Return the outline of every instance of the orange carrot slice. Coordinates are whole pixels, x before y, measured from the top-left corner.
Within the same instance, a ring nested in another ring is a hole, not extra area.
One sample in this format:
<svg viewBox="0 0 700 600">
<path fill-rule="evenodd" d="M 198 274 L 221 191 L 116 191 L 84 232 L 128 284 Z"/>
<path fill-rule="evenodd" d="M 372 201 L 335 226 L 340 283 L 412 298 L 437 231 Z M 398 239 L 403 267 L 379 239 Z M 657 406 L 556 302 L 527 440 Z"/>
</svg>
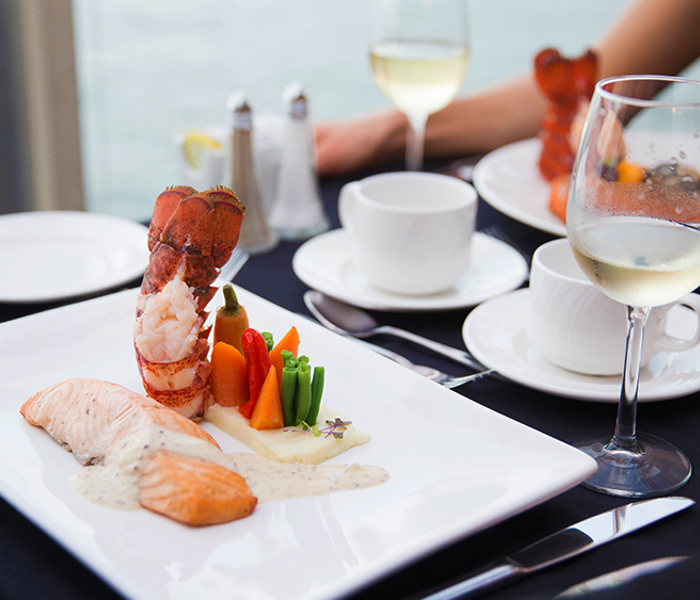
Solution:
<svg viewBox="0 0 700 600">
<path fill-rule="evenodd" d="M 618 165 L 618 181 L 623 182 L 631 182 L 635 183 L 644 180 L 645 172 L 643 168 L 637 164 L 623 159 Z"/>
<path fill-rule="evenodd" d="M 268 429 L 274 429 L 283 427 L 284 423 L 276 370 L 274 364 L 270 369 L 261 389 L 250 420 L 250 425 L 257 430 Z"/>
<path fill-rule="evenodd" d="M 296 357 L 298 356 L 299 343 L 300 343 L 298 331 L 293 325 L 282 339 L 276 344 L 270 352 L 270 360 L 272 365 L 276 367 L 279 388 L 281 389 L 282 371 L 284 366 L 281 354 L 282 350 L 286 350 L 290 352 Z"/>
<path fill-rule="evenodd" d="M 238 406 L 244 404 L 249 398 L 249 390 L 246 361 L 242 354 L 232 345 L 225 342 L 217 342 L 212 351 L 211 360 L 212 370 L 210 380 L 210 387 L 215 400 L 219 404 L 223 406 Z"/>
</svg>

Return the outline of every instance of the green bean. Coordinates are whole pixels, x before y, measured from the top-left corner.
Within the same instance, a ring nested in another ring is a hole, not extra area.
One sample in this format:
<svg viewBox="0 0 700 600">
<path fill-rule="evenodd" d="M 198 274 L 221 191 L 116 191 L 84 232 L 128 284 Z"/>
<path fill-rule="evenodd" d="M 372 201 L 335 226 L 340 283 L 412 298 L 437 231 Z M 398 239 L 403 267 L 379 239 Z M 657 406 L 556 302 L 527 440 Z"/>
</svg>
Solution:
<svg viewBox="0 0 700 600">
<path fill-rule="evenodd" d="M 292 352 L 288 350 L 281 350 L 280 355 L 282 359 L 282 361 L 283 367 L 287 365 L 287 361 L 289 358 L 293 358 L 294 356 Z"/>
<path fill-rule="evenodd" d="M 306 421 L 311 403 L 311 368 L 307 365 L 303 364 L 298 367 L 297 391 L 296 423 L 307 422 Z"/>
<path fill-rule="evenodd" d="M 282 383 L 280 393 L 283 415 L 284 426 L 293 426 L 295 423 L 296 408 L 294 407 L 297 387 L 298 373 L 297 368 L 284 367 L 282 373 Z"/>
<path fill-rule="evenodd" d="M 311 426 L 315 425 L 317 421 L 321 403 L 321 399 L 324 385 L 325 371 L 323 366 L 314 367 L 313 378 L 311 385 L 311 404 L 307 418 L 307 423 Z"/>
<path fill-rule="evenodd" d="M 271 351 L 274 346 L 274 341 L 272 333 L 266 331 L 262 332 L 261 333 L 261 334 L 266 343 L 268 353 Z"/>
</svg>

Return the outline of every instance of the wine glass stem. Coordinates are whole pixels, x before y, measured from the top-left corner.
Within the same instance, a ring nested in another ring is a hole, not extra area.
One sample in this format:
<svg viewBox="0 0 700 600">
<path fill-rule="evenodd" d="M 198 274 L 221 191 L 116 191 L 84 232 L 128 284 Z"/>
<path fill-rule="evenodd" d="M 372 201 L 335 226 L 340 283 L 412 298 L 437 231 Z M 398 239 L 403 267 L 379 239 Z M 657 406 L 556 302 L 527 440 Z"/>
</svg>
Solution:
<svg viewBox="0 0 700 600">
<path fill-rule="evenodd" d="M 623 381 L 616 424 L 612 444 L 617 447 L 629 449 L 636 445 L 636 429 L 639 380 L 644 332 L 650 311 L 649 307 L 643 308 L 627 306 L 628 328 Z"/>
<path fill-rule="evenodd" d="M 423 163 L 425 135 L 425 131 L 428 115 L 408 115 L 409 125 L 407 133 L 406 162 L 406 168 L 410 171 L 418 171 L 422 169 Z"/>
</svg>

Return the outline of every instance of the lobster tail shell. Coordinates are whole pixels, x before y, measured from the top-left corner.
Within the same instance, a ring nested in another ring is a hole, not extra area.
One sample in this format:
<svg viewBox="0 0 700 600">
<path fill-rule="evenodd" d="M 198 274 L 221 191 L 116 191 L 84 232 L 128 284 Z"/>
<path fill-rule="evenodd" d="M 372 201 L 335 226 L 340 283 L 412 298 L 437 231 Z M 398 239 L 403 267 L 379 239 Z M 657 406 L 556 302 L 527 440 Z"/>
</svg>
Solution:
<svg viewBox="0 0 700 600">
<path fill-rule="evenodd" d="M 544 178 L 550 181 L 561 175 L 571 172 L 574 163 L 576 148 L 572 147 L 570 136 L 573 121 L 582 104 L 590 100 L 595 87 L 597 59 L 595 54 L 589 50 L 581 56 L 573 59 L 563 57 L 556 49 L 549 48 L 540 52 L 535 59 L 535 79 L 547 102 L 539 136 L 543 145 L 538 164 L 540 172 Z"/>
<path fill-rule="evenodd" d="M 161 233 L 173 213 L 181 201 L 191 194 L 196 193 L 196 190 L 188 186 L 174 186 L 168 188 L 157 197 L 153 212 L 148 234 L 148 248 L 150 252 L 160 239 Z"/>
<path fill-rule="evenodd" d="M 231 190 L 221 185 L 201 193 L 187 186 L 176 186 L 166 190 L 157 197 L 148 237 L 148 246 L 151 254 L 143 280 L 137 310 L 135 337 L 136 355 L 145 390 L 148 396 L 190 418 L 202 417 L 209 401 L 208 385 L 211 367 L 207 359 L 209 348 L 208 337 L 210 329 L 202 326 L 206 318 L 206 307 L 216 291 L 211 285 L 216 279 L 221 268 L 229 259 L 237 243 L 245 208 Z M 196 340 L 184 346 L 183 354 L 169 355 L 172 360 L 148 360 L 139 349 L 140 342 L 147 346 L 150 339 L 161 340 L 160 336 L 177 336 L 188 332 L 178 330 L 186 315 L 196 319 Z M 147 308 L 146 297 L 160 299 L 159 308 Z M 152 325 L 154 314 L 156 323 L 163 319 L 169 325 L 161 331 L 154 332 L 160 325 Z M 179 289 L 179 295 L 173 295 L 172 289 Z M 149 327 L 141 326 L 148 321 Z"/>
<path fill-rule="evenodd" d="M 142 286 L 142 293 L 159 292 L 167 282 L 172 280 L 182 263 L 184 270 L 183 277 L 187 284 L 205 294 L 208 287 L 217 277 L 218 271 L 229 259 L 237 243 L 245 208 L 231 190 L 221 186 L 199 193 L 186 186 L 177 186 L 164 191 L 157 199 L 149 234 L 149 247 L 151 255 Z"/>
<path fill-rule="evenodd" d="M 164 244 L 188 254 L 192 253 L 206 256 L 210 255 L 213 241 L 213 233 L 214 213 L 212 205 L 200 194 L 191 194 L 182 200 L 172 213 L 161 233 L 159 244 Z"/>
<path fill-rule="evenodd" d="M 214 214 L 212 254 L 216 266 L 220 268 L 228 261 L 238 241 L 245 208 L 231 190 L 222 186 L 218 186 L 202 193 L 213 206 Z"/>
<path fill-rule="evenodd" d="M 588 99 L 592 96 L 595 87 L 597 62 L 596 55 L 589 50 L 579 57 L 572 59 L 563 57 L 556 49 L 549 48 L 540 52 L 535 59 L 535 75 L 538 85 L 549 101 L 559 105 L 571 104 L 577 105 L 581 97 Z"/>
</svg>

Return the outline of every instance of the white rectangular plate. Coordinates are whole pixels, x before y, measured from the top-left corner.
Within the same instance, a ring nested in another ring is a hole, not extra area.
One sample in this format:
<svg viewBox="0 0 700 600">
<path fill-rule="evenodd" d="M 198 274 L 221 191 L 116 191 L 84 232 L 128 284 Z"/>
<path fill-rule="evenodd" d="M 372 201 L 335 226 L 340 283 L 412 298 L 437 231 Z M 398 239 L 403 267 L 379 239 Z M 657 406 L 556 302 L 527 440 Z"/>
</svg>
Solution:
<svg viewBox="0 0 700 600">
<path fill-rule="evenodd" d="M 357 427 L 372 434 L 371 441 L 331 460 L 335 463 L 358 463 L 381 466 L 390 472 L 389 481 L 377 487 L 258 505 L 252 517 L 228 524 L 198 529 L 186 527 L 145 510 L 121 512 L 88 503 L 74 493 L 67 480 L 80 467 L 71 454 L 61 449 L 43 430 L 29 426 L 17 412 L 25 400 L 48 385 L 70 377 L 92 377 L 111 381 L 142 392 L 131 339 L 137 291 L 127 291 L 0 324 L 0 494 L 123 594 L 136 600 L 187 599 L 330 599 L 346 595 L 439 548 L 484 529 L 572 487 L 596 470 L 593 461 L 573 448 L 493 412 L 327 330 L 243 290 L 237 290 L 255 328 L 272 332 L 278 340 L 293 324 L 300 330 L 302 352 L 327 370 L 324 402 L 351 418 Z M 226 452 L 248 450 L 239 443 L 205 423 Z M 219 295 L 211 306 L 222 304 Z"/>
</svg>

